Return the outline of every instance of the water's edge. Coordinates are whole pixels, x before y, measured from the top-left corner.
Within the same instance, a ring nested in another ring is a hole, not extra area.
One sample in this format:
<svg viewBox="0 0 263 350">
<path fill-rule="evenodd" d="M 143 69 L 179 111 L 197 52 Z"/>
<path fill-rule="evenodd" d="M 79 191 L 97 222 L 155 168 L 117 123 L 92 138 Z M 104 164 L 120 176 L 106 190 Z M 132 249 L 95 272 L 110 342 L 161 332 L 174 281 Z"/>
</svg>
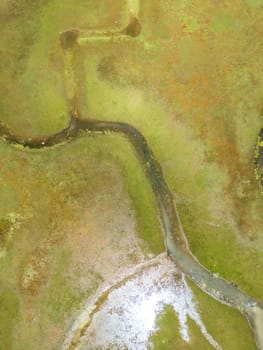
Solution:
<svg viewBox="0 0 263 350">
<path fill-rule="evenodd" d="M 110 133 L 115 133 L 123 135 L 132 145 L 138 160 L 150 184 L 156 199 L 157 204 L 164 234 L 165 241 L 168 254 L 179 268 L 203 291 L 215 299 L 222 303 L 239 310 L 242 314 L 246 316 L 252 329 L 253 329 L 258 349 L 263 349 L 263 338 L 262 325 L 261 321 L 263 317 L 263 304 L 254 300 L 241 291 L 237 286 L 213 274 L 198 262 L 189 249 L 180 225 L 178 212 L 175 205 L 173 196 L 167 184 L 161 167 L 147 143 L 145 137 L 135 128 L 127 123 L 99 121 L 94 119 L 85 120 L 79 119 L 72 115 L 70 121 L 69 126 L 65 129 L 57 133 L 43 137 L 24 138 L 15 134 L 13 131 L 0 122 L 0 138 L 7 143 L 25 148 L 34 149 L 41 149 L 66 143 L 72 140 L 89 135 L 106 135 Z"/>
</svg>

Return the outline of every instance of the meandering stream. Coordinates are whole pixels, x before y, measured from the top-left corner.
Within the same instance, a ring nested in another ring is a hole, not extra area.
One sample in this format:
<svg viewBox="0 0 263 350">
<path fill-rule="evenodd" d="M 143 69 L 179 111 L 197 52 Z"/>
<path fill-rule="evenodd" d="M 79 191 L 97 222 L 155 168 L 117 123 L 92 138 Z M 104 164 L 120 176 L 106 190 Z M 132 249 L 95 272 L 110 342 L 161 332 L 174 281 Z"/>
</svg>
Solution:
<svg viewBox="0 0 263 350">
<path fill-rule="evenodd" d="M 155 157 L 144 136 L 133 126 L 125 123 L 110 121 L 101 121 L 94 119 L 87 119 L 81 118 L 78 112 L 78 106 L 72 107 L 73 95 L 70 102 L 70 122 L 67 128 L 57 133 L 43 137 L 31 137 L 26 138 L 17 134 L 0 122 L 0 136 L 3 141 L 11 145 L 16 145 L 31 149 L 40 149 L 50 147 L 69 142 L 80 137 L 87 137 L 91 135 L 106 135 L 110 133 L 121 134 L 132 145 L 137 158 L 150 184 L 156 200 L 162 225 L 167 252 L 178 268 L 188 276 L 199 288 L 212 297 L 220 302 L 237 309 L 246 316 L 254 332 L 258 349 L 263 349 L 263 304 L 254 300 L 241 291 L 233 284 L 213 274 L 198 262 L 189 249 L 180 221 L 173 195 L 168 186 L 163 173 L 162 168 L 158 161 Z M 125 31 L 119 31 L 116 35 L 121 41 L 125 36 L 132 37 L 139 34 L 138 20 L 130 22 Z M 72 45 L 76 42 L 78 35 L 73 31 L 64 33 L 71 33 L 70 41 L 70 45 L 64 42 L 63 50 L 70 50 Z M 136 34 L 131 28 L 131 22 L 136 27 Z M 81 45 L 84 40 L 82 37 Z M 105 38 L 105 32 L 102 37 Z"/>
</svg>

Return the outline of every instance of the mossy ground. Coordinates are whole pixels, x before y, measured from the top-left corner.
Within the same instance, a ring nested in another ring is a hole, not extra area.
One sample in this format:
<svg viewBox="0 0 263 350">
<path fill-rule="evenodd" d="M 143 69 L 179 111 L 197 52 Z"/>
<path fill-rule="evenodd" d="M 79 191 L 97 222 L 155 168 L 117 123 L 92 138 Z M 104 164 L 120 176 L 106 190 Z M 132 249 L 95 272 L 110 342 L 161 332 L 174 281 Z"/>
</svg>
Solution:
<svg viewBox="0 0 263 350">
<path fill-rule="evenodd" d="M 201 315 L 203 321 L 208 331 L 220 345 L 222 349 L 233 350 L 238 349 L 255 350 L 256 347 L 253 341 L 253 335 L 245 318 L 237 311 L 229 308 L 220 304 L 206 295 L 201 291 L 192 283 L 188 282 L 194 292 L 195 297 L 198 303 L 198 309 Z M 188 318 L 187 322 L 189 328 L 190 342 L 188 343 L 184 342 L 179 333 L 179 324 L 178 319 L 172 307 L 168 306 L 158 318 L 157 323 L 157 331 L 152 335 L 151 340 L 153 346 L 149 348 L 161 350 L 184 349 L 213 349 L 213 348 L 204 337 L 201 333 L 200 330 L 192 320 Z"/>
<path fill-rule="evenodd" d="M 261 71 L 263 57 L 261 53 L 262 17 L 258 1 L 215 2 L 206 0 L 173 2 L 175 1 L 142 1 L 141 15 L 142 35 L 130 43 L 97 45 L 83 50 L 84 65 L 83 84 L 86 95 L 85 104 L 82 108 L 83 115 L 110 120 L 121 120 L 133 124 L 144 134 L 161 164 L 170 187 L 177 195 L 178 208 L 192 251 L 206 267 L 239 285 L 244 291 L 262 301 L 263 290 L 262 279 L 263 253 L 262 219 L 263 201 L 254 174 L 253 164 L 254 148 L 262 122 L 263 78 Z M 135 213 L 138 235 L 148 244 L 143 248 L 157 254 L 164 249 L 153 197 L 129 145 L 118 137 L 104 136 L 41 152 L 15 150 L 1 143 L 1 189 L 0 218 L 4 224 L 11 213 L 21 216 L 21 225 L 8 244 L 6 255 L 1 261 L 0 278 L 8 287 L 4 288 L 2 301 L 8 306 L 0 317 L 1 326 L 6 331 L 0 333 L 0 343 L 8 349 L 12 345 L 14 349 L 26 348 L 50 349 L 46 336 L 59 340 L 67 317 L 88 295 L 76 291 L 77 278 L 73 281 L 67 277 L 72 251 L 63 239 L 76 229 L 75 225 L 85 213 L 85 208 L 98 192 L 111 193 L 115 181 L 122 183 L 131 200 L 131 208 Z M 1 119 L 19 133 L 27 135 L 43 134 L 57 131 L 66 126 L 68 119 L 64 88 L 62 55 L 58 43 L 58 33 L 70 27 L 111 27 L 123 9 L 123 2 L 107 0 L 96 3 L 89 1 L 19 1 L 9 0 L 0 5 L 3 22 L 1 29 L 1 70 L 0 103 Z M 200 307 L 207 311 L 202 316 L 208 328 L 225 349 L 253 349 L 251 334 L 239 314 L 200 295 Z M 35 291 L 31 294 L 20 288 L 26 267 L 30 273 L 38 273 L 41 277 L 36 284 L 31 284 Z M 249 343 L 238 343 L 236 329 L 241 323 Z M 87 273 L 84 277 L 90 280 L 94 290 L 101 279 Z M 169 342 L 163 331 L 154 340 L 158 347 L 163 336 Z M 213 317 L 214 313 L 222 314 L 220 328 Z M 30 270 L 39 257 L 42 264 L 42 268 Z M 171 336 L 172 341 L 180 344 L 180 338 Z M 220 339 L 224 326 L 227 337 Z M 230 318 L 231 327 L 223 321 Z M 202 342 L 196 334 L 195 342 Z M 16 335 L 12 343 L 12 333 Z M 104 209 L 98 207 L 98 213 Z"/>
<path fill-rule="evenodd" d="M 209 333 L 212 334 L 223 349 L 231 350 L 238 349 L 245 349 L 249 350 L 256 349 L 256 346 L 253 340 L 253 334 L 245 317 L 236 310 L 223 305 L 212 299 L 195 286 L 191 281 L 187 281 L 187 282 L 193 291 L 198 304 L 198 309 Z"/>
<path fill-rule="evenodd" d="M 129 145 L 120 137 L 107 138 L 86 138 L 52 150 L 36 151 L 22 151 L 1 144 L 1 183 L 10 186 L 15 194 L 14 200 L 10 195 L 8 202 L 8 212 L 4 205 L 1 211 L 3 235 L 10 228 L 7 221 L 8 213 L 12 212 L 20 218 L 21 223 L 20 228 L 15 230 L 13 238 L 4 247 L 5 241 L 0 248 L 6 252 L 1 260 L 0 275 L 3 286 L 8 284 L 19 302 L 19 312 L 13 313 L 11 308 L 9 318 L 5 313 L 9 313 L 9 305 L 0 318 L 9 330 L 0 334 L 0 344 L 11 343 L 14 349 L 27 348 L 49 349 L 50 344 L 55 344 L 63 339 L 63 331 L 71 315 L 101 285 L 108 270 L 113 270 L 111 259 L 119 264 L 123 261 L 123 269 L 129 262 L 133 264 L 138 260 L 136 249 L 144 254 L 150 253 L 158 253 L 164 250 L 162 235 L 158 227 L 154 200 L 138 164 L 134 161 L 132 168 L 134 178 L 130 183 L 122 173 L 127 173 L 126 165 L 121 166 L 123 151 L 128 158 L 134 157 Z M 136 205 L 136 184 L 146 185 L 139 202 L 150 208 L 151 221 L 144 223 L 142 215 L 134 215 Z M 133 223 L 136 231 L 141 238 L 140 249 L 121 245 L 118 240 L 128 237 L 134 229 L 127 227 Z M 124 260 L 114 258 L 120 246 L 122 250 L 119 255 L 128 255 Z M 103 257 L 98 259 L 97 249 L 103 251 Z M 127 202 L 127 192 L 131 193 L 132 200 Z M 89 260 L 89 255 L 93 255 L 94 263 Z M 74 242 L 80 242 L 81 246 L 74 246 Z M 112 148 L 119 150 L 112 154 Z M 107 265 L 106 273 L 102 268 Z M 152 232 L 152 241 L 148 240 Z M 95 263 L 99 260 L 97 270 Z M 15 328 L 9 325 L 16 324 Z M 92 245 L 91 240 L 96 243 Z"/>
<path fill-rule="evenodd" d="M 157 320 L 157 331 L 152 335 L 151 340 L 152 346 L 149 347 L 149 349 L 164 350 L 183 349 L 181 350 L 200 349 L 205 349 L 203 350 L 214 349 L 206 340 L 202 335 L 199 328 L 195 324 L 192 320 L 188 319 L 189 333 L 191 340 L 189 343 L 185 342 L 181 337 L 179 330 L 179 324 L 177 316 L 171 306 L 167 306 Z"/>
</svg>

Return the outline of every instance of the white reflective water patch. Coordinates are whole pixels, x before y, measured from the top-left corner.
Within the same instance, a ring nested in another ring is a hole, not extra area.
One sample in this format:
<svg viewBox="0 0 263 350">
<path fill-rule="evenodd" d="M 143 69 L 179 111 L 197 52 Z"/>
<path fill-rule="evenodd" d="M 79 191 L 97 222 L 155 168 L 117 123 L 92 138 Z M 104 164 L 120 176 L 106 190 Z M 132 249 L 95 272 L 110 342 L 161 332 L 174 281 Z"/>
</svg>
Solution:
<svg viewBox="0 0 263 350">
<path fill-rule="evenodd" d="M 169 259 L 162 257 L 157 264 L 143 268 L 138 274 L 134 274 L 122 284 L 118 284 L 117 288 L 112 288 L 106 297 L 93 314 L 89 314 L 89 325 L 85 330 L 84 334 L 78 339 L 77 343 L 73 348 L 78 350 L 99 349 L 118 349 L 141 350 L 147 350 L 151 345 L 149 341 L 150 336 L 157 330 L 156 321 L 157 316 L 163 311 L 166 305 L 172 305 L 178 317 L 181 337 L 188 343 L 190 339 L 187 321 L 187 317 L 191 318 L 199 327 L 203 335 L 215 349 L 222 349 L 207 331 L 197 310 L 196 305 L 193 299 L 193 295 L 184 278 Z M 82 318 L 81 324 L 85 323 Z"/>
</svg>

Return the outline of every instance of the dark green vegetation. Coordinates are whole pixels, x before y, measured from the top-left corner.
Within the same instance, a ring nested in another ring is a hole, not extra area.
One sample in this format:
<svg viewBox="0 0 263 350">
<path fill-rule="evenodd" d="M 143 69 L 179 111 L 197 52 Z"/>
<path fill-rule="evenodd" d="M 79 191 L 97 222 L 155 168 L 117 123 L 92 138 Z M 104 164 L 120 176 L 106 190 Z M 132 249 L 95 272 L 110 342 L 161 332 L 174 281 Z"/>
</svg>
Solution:
<svg viewBox="0 0 263 350">
<path fill-rule="evenodd" d="M 184 350 L 197 349 L 208 350 L 213 348 L 206 340 L 201 334 L 200 330 L 192 320 L 188 319 L 189 332 L 191 339 L 191 343 L 186 343 L 181 337 L 179 331 L 179 324 L 177 316 L 171 306 L 167 306 L 161 315 L 158 317 L 157 324 L 158 329 L 155 334 L 151 337 L 152 347 L 149 347 L 149 349 L 164 350 L 169 350 L 180 349 Z"/>
<path fill-rule="evenodd" d="M 209 333 L 215 335 L 215 339 L 223 349 L 231 350 L 237 349 L 248 350 L 257 349 L 253 343 L 253 336 L 248 326 L 246 319 L 235 310 L 222 305 L 210 298 L 201 291 L 195 285 L 190 282 L 190 285 L 199 303 L 199 311 Z M 151 338 L 153 345 L 153 349 L 163 350 L 184 349 L 182 350 L 199 349 L 213 349 L 213 348 L 202 335 L 200 330 L 192 320 L 188 318 L 189 331 L 191 340 L 189 343 L 185 343 L 180 337 L 178 329 L 178 319 L 172 307 L 168 306 L 162 314 L 158 318 L 157 323 L 158 329 Z"/>
<path fill-rule="evenodd" d="M 262 199 L 254 178 L 253 163 L 254 144 L 262 122 L 261 112 L 263 96 L 262 63 L 260 40 L 262 33 L 262 16 L 256 1 L 220 3 L 199 0 L 194 5 L 190 2 L 156 1 L 142 3 L 142 37 L 135 43 L 99 46 L 87 50 L 86 72 L 87 76 L 87 102 L 86 114 L 109 120 L 116 119 L 129 122 L 139 128 L 147 138 L 163 167 L 170 186 L 177 193 L 179 211 L 193 252 L 204 265 L 228 279 L 236 282 L 247 293 L 260 299 L 263 291 L 262 284 Z M 56 173 L 50 164 L 52 156 L 45 152 L 33 155 L 11 150 L 5 145 L 1 145 L 1 201 L 5 198 L 6 206 L 1 205 L 1 220 L 5 220 L 7 214 L 18 211 L 26 223 L 17 232 L 1 268 L 1 280 L 10 282 L 13 290 L 17 290 L 22 272 L 28 264 L 35 265 L 30 260 L 39 242 L 59 230 L 62 237 L 67 227 L 73 227 L 78 210 L 72 211 L 72 205 L 77 207 L 89 202 L 101 187 L 107 193 L 109 163 L 122 173 L 117 178 L 129 192 L 137 219 L 138 231 L 147 242 L 151 242 L 150 249 L 154 252 L 162 251 L 163 245 L 152 197 L 133 158 L 128 155 L 123 144 L 112 137 L 108 140 L 90 140 L 87 146 L 79 146 L 79 151 L 60 150 L 67 164 L 75 164 L 64 178 L 65 166 L 61 162 Z M 1 75 L 0 100 L 1 118 L 16 130 L 27 135 L 57 131 L 67 125 L 67 117 L 57 32 L 73 26 L 110 26 L 119 15 L 121 2 L 116 2 L 116 9 L 107 0 L 94 7 L 90 2 L 56 1 L 38 2 L 21 1 L 17 2 L 7 1 L 1 36 Z M 16 344 L 23 344 L 24 348 L 46 348 L 42 341 L 48 333 L 50 319 L 45 313 L 46 298 L 34 299 L 32 315 L 42 306 L 42 313 L 27 334 L 22 326 Z M 65 283 L 65 293 L 54 288 L 53 301 L 60 297 L 62 305 L 57 311 L 60 318 L 76 306 L 82 296 L 75 293 L 75 280 L 71 287 Z M 45 266 L 59 265 L 51 252 L 52 248 L 60 252 L 61 239 L 43 244 L 39 253 Z M 13 316 L 17 306 L 16 297 L 9 301 L 14 305 L 6 310 L 7 348 L 10 344 Z M 29 299 L 19 290 L 21 322 L 26 318 L 30 324 L 30 317 L 25 300 Z M 59 273 L 46 277 L 46 284 L 37 282 L 37 288 L 45 288 L 48 296 L 48 288 L 57 285 L 55 281 Z M 226 348 L 235 349 L 236 344 L 230 335 Z M 108 163 L 94 176 L 102 158 Z M 43 336 L 41 344 L 37 342 L 40 332 Z M 29 334 L 36 342 L 28 343 Z M 56 332 L 52 328 L 50 337 Z M 110 184 L 115 183 L 112 175 Z M 237 324 L 240 316 L 235 315 Z M 90 175 L 86 178 L 87 168 Z"/>
<path fill-rule="evenodd" d="M 215 335 L 216 339 L 223 349 L 227 349 L 231 350 L 237 349 L 248 350 L 257 349 L 253 341 L 253 335 L 251 330 L 249 329 L 247 321 L 238 311 L 227 307 L 210 298 L 194 285 L 191 281 L 186 281 L 192 289 L 196 298 L 197 298 L 199 304 L 198 308 L 203 321 L 206 326 L 208 332 Z"/>
</svg>

